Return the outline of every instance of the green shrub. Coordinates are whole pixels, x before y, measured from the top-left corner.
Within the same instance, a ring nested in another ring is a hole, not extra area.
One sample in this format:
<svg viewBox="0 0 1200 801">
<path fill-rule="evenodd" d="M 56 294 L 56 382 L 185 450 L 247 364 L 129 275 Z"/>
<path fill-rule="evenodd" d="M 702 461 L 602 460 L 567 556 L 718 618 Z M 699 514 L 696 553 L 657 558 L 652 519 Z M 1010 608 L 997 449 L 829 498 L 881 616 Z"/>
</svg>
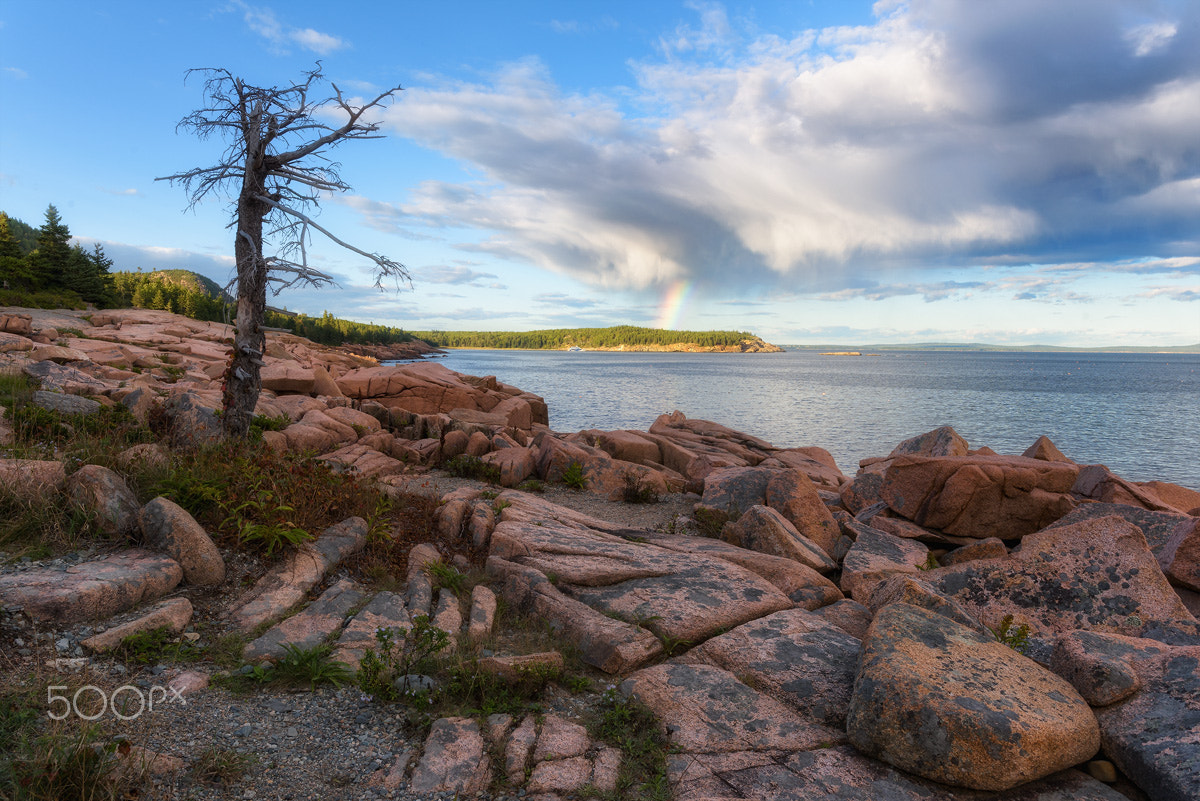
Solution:
<svg viewBox="0 0 1200 801">
<path fill-rule="evenodd" d="M 673 797 L 667 772 L 668 742 L 653 713 L 642 703 L 623 697 L 614 687 L 602 695 L 600 719 L 592 726 L 592 736 L 621 750 L 622 758 L 615 795 L 616 799 L 634 801 L 668 801 Z"/>
<path fill-rule="evenodd" d="M 1028 624 L 1022 623 L 1016 626 L 1013 625 L 1014 618 L 1012 614 L 1006 614 L 995 629 L 990 629 L 997 642 L 1005 645 L 1020 653 L 1025 654 L 1029 650 L 1031 630 Z"/>
<path fill-rule="evenodd" d="M 198 659 L 204 656 L 203 650 L 186 639 L 177 637 L 164 626 L 151 630 L 137 633 L 123 639 L 114 655 L 123 661 L 144 665 Z"/>
<path fill-rule="evenodd" d="M 391 703 L 418 695 L 417 691 L 404 685 L 396 686 L 397 681 L 406 676 L 436 671 L 436 656 L 449 646 L 449 634 L 433 625 L 427 615 L 417 615 L 409 628 L 381 628 L 376 631 L 377 648 L 368 649 L 360 662 L 359 686 L 382 703 Z"/>
<path fill-rule="evenodd" d="M 562 477 L 562 481 L 567 487 L 577 490 L 583 490 L 586 486 L 586 477 L 585 477 L 582 464 L 576 461 L 572 461 L 564 471 Z"/>
</svg>

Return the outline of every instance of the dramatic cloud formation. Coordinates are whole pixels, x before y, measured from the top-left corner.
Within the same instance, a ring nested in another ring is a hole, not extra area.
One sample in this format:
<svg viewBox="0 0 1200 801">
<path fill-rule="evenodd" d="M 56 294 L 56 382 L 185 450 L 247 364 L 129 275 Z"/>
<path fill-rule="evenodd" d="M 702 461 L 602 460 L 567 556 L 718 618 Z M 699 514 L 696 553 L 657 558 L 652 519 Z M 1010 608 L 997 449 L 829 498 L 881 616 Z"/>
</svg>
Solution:
<svg viewBox="0 0 1200 801">
<path fill-rule="evenodd" d="M 716 5 L 699 6 L 699 24 L 661 37 L 661 60 L 634 65 L 635 87 L 606 93 L 566 94 L 537 59 L 510 64 L 489 83 L 452 82 L 413 88 L 388 112 L 387 128 L 460 161 L 482 178 L 474 183 L 425 182 L 405 205 L 371 208 L 376 226 L 405 229 L 428 225 L 485 230 L 489 235 L 467 248 L 560 271 L 597 287 L 660 288 L 678 280 L 723 287 L 784 286 L 809 293 L 889 294 L 871 283 L 884 270 L 917 266 L 1091 262 L 1100 271 L 1112 260 L 1194 255 L 1200 206 L 1200 6 L 1091 0 L 1015 0 L 994 4 L 960 0 L 879 2 L 874 25 L 801 31 L 789 38 L 746 33 Z M 934 299 L 972 288 L 950 283 L 903 289 Z"/>
</svg>

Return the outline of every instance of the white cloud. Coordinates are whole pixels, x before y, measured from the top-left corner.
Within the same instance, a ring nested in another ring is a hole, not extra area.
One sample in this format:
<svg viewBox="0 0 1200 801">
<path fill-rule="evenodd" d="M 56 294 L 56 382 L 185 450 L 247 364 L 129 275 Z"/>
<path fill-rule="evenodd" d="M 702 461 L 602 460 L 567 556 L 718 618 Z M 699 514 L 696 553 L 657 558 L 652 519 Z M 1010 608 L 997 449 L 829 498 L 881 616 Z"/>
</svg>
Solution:
<svg viewBox="0 0 1200 801">
<path fill-rule="evenodd" d="M 636 87 L 610 94 L 566 94 L 536 59 L 509 64 L 485 83 L 446 82 L 414 87 L 386 114 L 388 128 L 462 162 L 481 178 L 472 183 L 426 182 L 402 205 L 364 207 L 374 225 L 408 231 L 424 225 L 490 231 L 464 247 L 568 274 L 591 285 L 612 288 L 661 287 L 680 280 L 730 287 L 774 284 L 810 294 L 869 286 L 880 269 L 1123 259 L 1149 253 L 1164 257 L 1189 256 L 1200 189 L 1195 143 L 1200 127 L 1200 38 L 1184 26 L 1140 56 L 1129 47 L 1116 1 L 1064 0 L 1062 5 L 1023 0 L 981 7 L 961 0 L 914 0 L 907 5 L 878 5 L 876 24 L 741 40 L 720 5 L 696 6 L 701 21 L 663 38 L 663 60 L 635 65 Z M 1174 20 L 1152 20 L 1160 34 Z"/>
<path fill-rule="evenodd" d="M 317 31 L 311 28 L 295 28 L 281 22 L 271 8 L 253 6 L 240 2 L 234 4 L 243 11 L 245 21 L 252 31 L 267 40 L 277 53 L 287 53 L 289 46 L 299 46 L 314 53 L 325 56 L 349 46 L 347 42 L 335 36 Z"/>
<path fill-rule="evenodd" d="M 1132 44 L 1134 54 L 1139 57 L 1149 55 L 1167 46 L 1176 33 L 1178 26 L 1170 22 L 1157 22 L 1136 26 L 1126 32 L 1126 39 Z"/>
</svg>

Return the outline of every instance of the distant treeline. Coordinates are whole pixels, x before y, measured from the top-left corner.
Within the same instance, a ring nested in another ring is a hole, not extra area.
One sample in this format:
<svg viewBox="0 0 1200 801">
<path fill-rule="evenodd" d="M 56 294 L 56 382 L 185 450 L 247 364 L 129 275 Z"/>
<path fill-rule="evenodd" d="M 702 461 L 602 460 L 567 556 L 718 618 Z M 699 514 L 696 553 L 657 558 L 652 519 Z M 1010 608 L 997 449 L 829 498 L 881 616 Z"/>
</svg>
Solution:
<svg viewBox="0 0 1200 801">
<path fill-rule="evenodd" d="M 553 329 L 522 332 L 428 331 L 411 332 L 414 336 L 438 347 L 463 348 L 526 349 L 535 350 L 562 349 L 574 346 L 585 348 L 613 348 L 623 346 L 666 346 L 678 344 L 692 344 L 704 347 L 736 346 L 746 339 L 754 338 L 754 334 L 731 331 L 678 331 L 626 326 L 604 328 Z"/>
</svg>

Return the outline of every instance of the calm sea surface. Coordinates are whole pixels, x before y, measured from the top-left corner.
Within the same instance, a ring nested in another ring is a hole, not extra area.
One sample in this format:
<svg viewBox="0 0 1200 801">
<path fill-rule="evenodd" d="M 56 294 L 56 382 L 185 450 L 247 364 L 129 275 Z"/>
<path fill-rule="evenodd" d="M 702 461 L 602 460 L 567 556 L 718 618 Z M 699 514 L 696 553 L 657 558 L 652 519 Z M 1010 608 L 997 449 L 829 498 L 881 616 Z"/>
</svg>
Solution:
<svg viewBox="0 0 1200 801">
<path fill-rule="evenodd" d="M 588 429 L 647 429 L 658 415 L 678 409 L 690 417 L 712 420 L 785 447 L 817 445 L 830 451 L 844 472 L 852 476 L 860 459 L 887 454 L 899 441 L 943 425 L 952 425 L 973 447 L 988 446 L 999 453 L 1020 454 L 1043 433 L 1077 463 L 1103 463 L 1129 480 L 1165 480 L 1200 489 L 1200 355 L 890 352 L 878 356 L 838 357 L 806 352 L 758 355 L 459 350 L 438 361 L 450 369 L 474 375 L 490 375 L 547 399 L 552 429 L 565 432 Z"/>
</svg>

